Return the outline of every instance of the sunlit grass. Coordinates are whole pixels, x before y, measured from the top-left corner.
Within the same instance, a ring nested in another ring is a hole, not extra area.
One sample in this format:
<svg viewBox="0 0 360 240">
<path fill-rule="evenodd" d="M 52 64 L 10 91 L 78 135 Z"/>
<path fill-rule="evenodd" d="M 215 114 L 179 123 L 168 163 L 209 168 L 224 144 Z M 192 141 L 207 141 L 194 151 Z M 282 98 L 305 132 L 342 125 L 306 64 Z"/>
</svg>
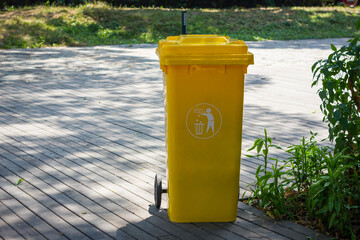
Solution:
<svg viewBox="0 0 360 240">
<path fill-rule="evenodd" d="M 101 2 L 96 4 L 90 4 L 77 7 L 47 6 L 28 7 L 19 9 L 13 9 L 0 13 L 0 48 L 15 48 L 57 46 L 84 46 L 113 44 L 154 43 L 167 36 L 181 34 L 181 9 L 149 8 L 113 8 Z M 291 8 L 266 8 L 244 9 L 188 9 L 188 34 L 220 34 L 244 40 L 282 40 L 316 38 L 351 37 L 360 32 L 355 30 L 355 23 L 359 18 L 360 8 L 328 7 L 295 7 Z"/>
</svg>

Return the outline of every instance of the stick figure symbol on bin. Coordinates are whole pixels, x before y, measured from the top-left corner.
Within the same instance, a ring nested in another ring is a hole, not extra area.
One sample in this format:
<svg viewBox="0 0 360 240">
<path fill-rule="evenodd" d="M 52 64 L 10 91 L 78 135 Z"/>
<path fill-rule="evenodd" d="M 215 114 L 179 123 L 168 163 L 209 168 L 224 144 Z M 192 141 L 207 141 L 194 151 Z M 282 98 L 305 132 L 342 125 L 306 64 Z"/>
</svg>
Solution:
<svg viewBox="0 0 360 240">
<path fill-rule="evenodd" d="M 199 113 L 202 115 L 206 116 L 208 121 L 207 125 L 207 129 L 206 133 L 208 133 L 208 132 L 211 127 L 213 134 L 214 132 L 214 117 L 212 113 L 211 114 L 211 110 L 212 109 L 208 108 L 206 109 L 206 113 Z"/>
</svg>

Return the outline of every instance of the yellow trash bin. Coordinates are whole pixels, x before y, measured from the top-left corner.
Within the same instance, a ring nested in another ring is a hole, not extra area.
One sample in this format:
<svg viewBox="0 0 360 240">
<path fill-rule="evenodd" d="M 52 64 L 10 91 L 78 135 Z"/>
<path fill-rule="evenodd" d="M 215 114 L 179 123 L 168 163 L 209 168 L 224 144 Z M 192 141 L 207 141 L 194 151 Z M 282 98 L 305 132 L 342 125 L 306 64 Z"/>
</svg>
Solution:
<svg viewBox="0 0 360 240">
<path fill-rule="evenodd" d="M 161 201 L 161 193 L 167 192 L 169 199 L 168 214 L 171 221 L 176 222 L 230 222 L 236 220 L 237 206 L 239 195 L 239 183 L 244 91 L 244 75 L 249 64 L 253 64 L 253 54 L 249 53 L 247 46 L 243 41 L 230 39 L 226 36 L 212 35 L 181 35 L 168 37 L 164 40 L 160 40 L 156 52 L 160 60 L 160 67 L 163 71 L 166 125 L 167 173 L 168 187 L 165 191 L 161 189 L 161 180 L 155 179 L 155 199 L 159 208 Z"/>
</svg>

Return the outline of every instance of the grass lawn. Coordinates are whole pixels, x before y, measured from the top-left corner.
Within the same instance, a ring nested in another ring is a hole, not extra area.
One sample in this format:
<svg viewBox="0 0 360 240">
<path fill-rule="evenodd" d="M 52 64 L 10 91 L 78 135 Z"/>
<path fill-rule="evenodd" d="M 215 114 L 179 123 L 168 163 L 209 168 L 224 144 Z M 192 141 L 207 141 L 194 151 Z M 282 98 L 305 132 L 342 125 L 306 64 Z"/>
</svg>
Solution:
<svg viewBox="0 0 360 240">
<path fill-rule="evenodd" d="M 149 8 L 138 9 L 134 8 L 114 8 L 102 3 L 96 3 L 76 7 L 46 6 L 28 7 L 0 12 L 0 48 L 18 48 L 52 46 L 85 46 L 115 44 L 155 43 L 160 39 L 170 35 L 179 35 L 181 31 L 181 9 Z M 188 9 L 188 34 L 219 34 L 245 40 L 282 40 L 320 38 L 351 37 L 360 32 L 355 30 L 355 22 L 360 19 L 360 8 L 328 7 L 295 7 L 291 8 L 266 8 L 244 9 L 226 9 L 222 10 L 208 9 Z"/>
</svg>

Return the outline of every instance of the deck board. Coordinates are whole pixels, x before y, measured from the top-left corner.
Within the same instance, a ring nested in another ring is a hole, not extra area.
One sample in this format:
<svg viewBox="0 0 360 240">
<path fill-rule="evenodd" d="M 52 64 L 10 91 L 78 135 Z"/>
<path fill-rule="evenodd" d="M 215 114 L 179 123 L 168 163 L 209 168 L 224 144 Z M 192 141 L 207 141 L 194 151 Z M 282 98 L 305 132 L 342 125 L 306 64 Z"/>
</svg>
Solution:
<svg viewBox="0 0 360 240">
<path fill-rule="evenodd" d="M 19 239 L 23 239 L 25 240 L 25 238 L 23 237 L 11 227 L 8 223 L 4 221 L 0 218 L 0 230 L 2 237 L 0 238 L 9 239 L 15 239 L 13 240 Z"/>
<path fill-rule="evenodd" d="M 43 235 L 46 239 L 61 239 L 59 240 L 68 239 L 57 230 L 51 226 L 37 215 L 35 214 L 26 207 L 26 205 L 21 204 L 19 201 L 12 197 L 7 193 L 0 189 L 0 194 L 8 196 L 9 197 L 1 201 L 2 203 L 3 204 L 15 213 L 14 215 L 20 215 L 23 222 L 26 223 L 34 229 L 40 234 L 36 235 L 35 239 L 41 239 Z M 29 228 L 28 231 L 30 231 Z"/>
<path fill-rule="evenodd" d="M 103 200 L 103 195 L 100 195 L 99 191 L 103 194 L 114 194 L 109 190 L 96 185 L 96 182 L 91 180 L 87 178 L 83 175 L 78 174 L 74 171 L 70 171 L 71 165 L 66 165 L 70 168 L 63 168 L 60 164 L 47 160 L 47 163 L 56 170 L 65 172 L 62 174 L 52 174 L 59 179 L 66 179 L 67 186 L 73 186 L 72 191 L 87 192 L 87 189 L 83 190 L 85 188 L 83 185 L 93 186 L 92 189 L 96 186 L 98 195 L 97 193 L 96 197 L 101 200 L 98 200 L 100 207 L 103 206 L 107 209 L 102 208 L 99 212 L 106 212 L 112 210 L 119 212 L 121 208 L 112 202 Z M 91 208 L 82 207 L 76 210 L 71 210 L 74 212 L 81 215 L 82 211 L 87 213 L 82 217 L 88 218 L 89 223 L 84 225 L 86 226 L 92 223 L 98 224 L 98 229 L 105 228 L 105 233 L 114 227 L 119 228 L 127 226 L 127 230 L 133 232 L 137 236 L 141 236 L 145 239 L 151 239 L 151 236 L 135 227 L 131 226 L 128 226 L 128 222 L 139 221 L 142 219 L 138 218 L 134 219 L 135 215 L 128 211 L 135 210 L 131 208 L 121 212 L 121 216 L 127 220 L 124 220 L 118 217 L 108 216 L 101 218 L 91 214 L 93 211 L 96 215 L 97 212 L 95 212 L 96 208 L 95 206 L 91 206 Z M 153 226 L 146 226 L 145 222 L 142 227 L 147 230 L 152 232 L 153 234 L 156 233 L 157 228 Z M 45 172 L 52 171 L 48 168 L 45 168 L 41 167 Z M 64 174 L 67 174 L 67 176 L 71 176 L 71 180 L 67 178 Z M 118 201 L 126 201 L 123 199 L 115 199 Z M 53 198 L 59 199 L 58 194 Z M 54 192 L 53 194 L 47 194 L 50 196 L 54 196 Z M 95 199 L 95 196 L 92 196 L 91 199 Z M 86 202 L 83 199 L 79 202 Z M 125 195 L 122 191 L 120 194 Z M 61 207 L 65 203 L 61 203 Z M 160 232 L 160 236 L 164 233 Z M 158 233 L 154 235 L 158 235 Z M 59 184 L 55 185 L 58 186 Z"/>
<path fill-rule="evenodd" d="M 29 193 L 24 192 L 17 188 L 13 185 L 9 185 L 9 183 L 13 183 L 17 181 L 16 176 L 8 174 L 10 173 L 3 168 L 2 167 L 0 180 L 0 184 L 4 190 L 18 200 L 24 205 L 29 206 L 29 208 L 32 212 L 48 222 L 48 224 L 52 226 L 57 228 L 62 229 L 64 235 L 69 238 L 76 239 L 90 239 L 85 234 L 81 232 L 73 226 L 71 225 L 63 219 L 58 216 L 57 214 L 50 210 L 50 211 L 43 205 L 39 202 L 34 199 Z M 56 236 L 53 237 L 56 238 Z"/>
<path fill-rule="evenodd" d="M 168 197 L 163 195 L 163 208 L 159 211 L 153 206 L 153 180 L 156 172 L 166 179 L 166 162 L 162 76 L 154 50 L 155 45 L 139 45 L 134 47 L 124 46 L 108 46 L 77 48 L 57 48 L 0 50 L 0 239 L 161 239 L 165 240 L 182 239 L 304 239 L 308 236 L 325 240 L 327 237 L 291 222 L 275 222 L 258 210 L 239 203 L 237 220 L 233 223 L 198 223 L 178 224 L 169 222 L 166 209 Z M 312 63 L 328 54 L 330 41 L 337 46 L 344 43 L 345 39 L 249 42 L 249 49 L 255 54 L 255 65 L 248 68 L 245 87 L 242 157 L 240 184 L 241 195 L 254 182 L 256 168 L 262 163 L 262 159 L 252 159 L 245 156 L 253 141 L 263 135 L 263 128 L 267 129 L 274 142 L 284 148 L 289 145 L 298 143 L 302 136 L 309 136 L 309 130 L 319 133 L 319 139 L 327 135 L 326 124 L 322 123 L 316 89 L 310 89 L 312 75 L 310 69 Z M 285 158 L 284 151 L 271 151 L 272 156 Z M 20 178 L 26 179 L 17 188 L 13 184 Z"/>
</svg>

